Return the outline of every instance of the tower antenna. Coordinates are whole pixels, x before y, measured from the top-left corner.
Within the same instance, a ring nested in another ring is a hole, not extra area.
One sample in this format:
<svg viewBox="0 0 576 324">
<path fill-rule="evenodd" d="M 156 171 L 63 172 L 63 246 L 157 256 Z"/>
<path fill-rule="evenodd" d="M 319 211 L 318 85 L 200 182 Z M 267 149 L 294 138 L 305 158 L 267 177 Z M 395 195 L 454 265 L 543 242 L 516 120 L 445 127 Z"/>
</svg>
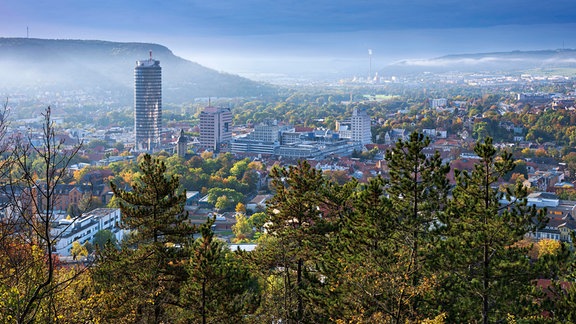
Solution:
<svg viewBox="0 0 576 324">
<path fill-rule="evenodd" d="M 372 49 L 368 49 L 369 61 L 369 68 L 368 81 L 369 83 L 372 77 Z"/>
<path fill-rule="evenodd" d="M 28 26 L 26 27 L 27 33 L 27 38 L 29 38 L 29 27 Z"/>
<path fill-rule="evenodd" d="M 152 60 L 152 50 L 150 50 L 149 53 L 149 59 Z"/>
</svg>

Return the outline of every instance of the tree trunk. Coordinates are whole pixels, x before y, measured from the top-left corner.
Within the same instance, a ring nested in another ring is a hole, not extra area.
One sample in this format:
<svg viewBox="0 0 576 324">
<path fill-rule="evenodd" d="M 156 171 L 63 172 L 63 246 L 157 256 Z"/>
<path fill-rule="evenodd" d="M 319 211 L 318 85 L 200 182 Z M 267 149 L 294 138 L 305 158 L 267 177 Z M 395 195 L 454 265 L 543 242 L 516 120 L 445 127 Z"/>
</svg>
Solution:
<svg viewBox="0 0 576 324">
<path fill-rule="evenodd" d="M 303 302 L 300 290 L 301 290 L 302 282 L 302 274 L 303 260 L 299 258 L 297 268 L 297 292 L 298 304 L 297 315 L 298 323 L 299 323 L 303 321 Z"/>
</svg>

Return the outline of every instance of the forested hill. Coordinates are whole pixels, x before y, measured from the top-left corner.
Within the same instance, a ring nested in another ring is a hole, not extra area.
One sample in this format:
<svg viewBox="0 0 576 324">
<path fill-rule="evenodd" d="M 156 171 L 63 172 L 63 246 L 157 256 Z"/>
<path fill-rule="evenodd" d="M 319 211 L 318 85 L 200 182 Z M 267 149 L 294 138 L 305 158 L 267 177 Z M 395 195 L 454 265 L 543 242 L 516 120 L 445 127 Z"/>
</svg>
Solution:
<svg viewBox="0 0 576 324">
<path fill-rule="evenodd" d="M 503 72 L 539 70 L 554 69 L 576 69 L 576 50 L 572 49 L 564 49 L 560 50 L 520 51 L 487 53 L 467 54 L 450 55 L 429 59 L 425 59 L 403 60 L 395 63 L 386 68 L 387 71 L 402 72 L 420 72 L 424 71 L 435 72 L 451 71 L 470 72 L 478 72 L 482 71 L 491 72 Z"/>
<path fill-rule="evenodd" d="M 199 97 L 248 97 L 265 95 L 273 91 L 271 87 L 234 75 L 218 72 L 174 55 L 171 50 L 162 45 L 146 43 L 125 43 L 91 40 L 60 40 L 17 38 L 0 38 L 0 70 L 2 74 L 0 81 L 0 93 L 5 91 L 41 89 L 56 90 L 112 91 L 131 100 L 133 93 L 133 80 L 135 61 L 149 58 L 149 52 L 152 51 L 154 59 L 160 60 L 162 66 L 164 99 L 170 102 L 184 102 Z"/>
</svg>

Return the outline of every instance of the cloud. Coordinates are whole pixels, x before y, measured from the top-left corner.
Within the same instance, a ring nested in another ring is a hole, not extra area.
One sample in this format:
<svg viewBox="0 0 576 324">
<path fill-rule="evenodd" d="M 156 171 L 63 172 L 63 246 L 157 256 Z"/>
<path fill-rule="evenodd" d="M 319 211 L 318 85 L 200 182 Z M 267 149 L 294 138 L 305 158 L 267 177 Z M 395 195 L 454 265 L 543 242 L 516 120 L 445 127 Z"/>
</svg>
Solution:
<svg viewBox="0 0 576 324">
<path fill-rule="evenodd" d="M 459 58 L 453 59 L 449 58 L 429 59 L 418 59 L 406 60 L 396 63 L 399 65 L 409 66 L 426 67 L 442 67 L 458 65 L 477 66 L 484 65 L 488 63 L 495 63 L 502 64 L 508 62 L 512 63 L 523 62 L 527 60 L 520 58 L 506 58 L 494 57 L 486 56 L 488 57 L 474 58 Z"/>
<path fill-rule="evenodd" d="M 0 6 L 3 12 L 11 13 L 0 21 L 0 30 L 4 30 L 11 24 L 29 24 L 56 25 L 62 28 L 82 28 L 139 32 L 155 32 L 169 34 L 187 34 L 200 33 L 210 35 L 258 35 L 292 33 L 323 33 L 386 30 L 483 27 L 514 24 L 519 25 L 569 23 L 576 22 L 576 1 L 570 0 L 537 1 L 511 0 L 504 1 L 496 0 L 384 0 L 380 1 L 366 0 L 243 0 L 174 0 L 168 1 L 150 0 L 134 2 L 111 0 L 100 0 L 96 2 L 69 0 L 40 1 L 36 0 L 5 0 Z"/>
<path fill-rule="evenodd" d="M 519 66 L 530 67 L 534 66 L 567 65 L 571 65 L 576 63 L 576 58 L 573 51 L 563 52 L 544 51 L 536 52 L 521 52 L 486 54 L 474 54 L 472 58 L 471 55 L 456 56 L 452 55 L 450 56 L 431 59 L 417 59 L 403 60 L 395 63 L 396 66 L 413 67 L 443 68 L 448 67 L 473 68 L 480 68 L 488 66 L 500 66 L 504 67 Z"/>
</svg>

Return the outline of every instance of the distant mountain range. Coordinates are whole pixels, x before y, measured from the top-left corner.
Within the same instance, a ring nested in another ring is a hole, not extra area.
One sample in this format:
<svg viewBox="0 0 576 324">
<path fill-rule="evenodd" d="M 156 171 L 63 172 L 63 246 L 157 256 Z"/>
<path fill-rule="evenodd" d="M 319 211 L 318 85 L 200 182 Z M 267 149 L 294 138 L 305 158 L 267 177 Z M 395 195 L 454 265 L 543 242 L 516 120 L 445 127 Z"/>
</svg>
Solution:
<svg viewBox="0 0 576 324">
<path fill-rule="evenodd" d="M 572 49 L 563 49 L 561 50 L 520 51 L 489 53 L 450 55 L 431 59 L 405 60 L 400 61 L 387 67 L 383 72 L 387 73 L 433 72 L 446 72 L 450 71 L 469 72 L 523 72 L 533 70 L 544 70 L 568 68 L 576 68 L 576 50 Z"/>
<path fill-rule="evenodd" d="M 90 40 L 59 40 L 16 38 L 0 38 L 0 93 L 18 90 L 35 91 L 46 89 L 46 91 L 77 91 L 91 92 L 102 91 L 121 96 L 126 100 L 131 100 L 133 93 L 133 84 L 134 68 L 137 60 L 147 59 L 151 50 L 154 59 L 160 60 L 163 76 L 163 97 L 165 102 L 187 102 L 200 97 L 247 97 L 260 96 L 275 92 L 272 87 L 234 75 L 218 72 L 174 55 L 168 48 L 158 44 L 113 42 Z"/>
<path fill-rule="evenodd" d="M 151 50 L 154 59 L 160 60 L 163 74 L 163 98 L 165 103 L 182 103 L 189 102 L 197 98 L 215 97 L 259 97 L 277 93 L 277 89 L 270 85 L 257 82 L 235 75 L 219 72 L 202 66 L 174 55 L 169 49 L 162 45 L 145 43 L 127 43 L 91 40 L 59 40 L 16 38 L 0 38 L 0 95 L 24 93 L 32 94 L 53 91 L 92 94 L 97 98 L 108 95 L 111 99 L 129 104 L 133 99 L 133 77 L 136 61 L 148 58 Z M 565 73 L 576 73 L 576 50 L 570 49 L 560 50 L 521 51 L 490 53 L 451 55 L 431 59 L 403 60 L 390 65 L 380 71 L 380 75 L 397 75 L 427 72 L 439 73 L 452 71 L 461 72 L 509 72 L 554 71 L 565 69 Z"/>
</svg>

